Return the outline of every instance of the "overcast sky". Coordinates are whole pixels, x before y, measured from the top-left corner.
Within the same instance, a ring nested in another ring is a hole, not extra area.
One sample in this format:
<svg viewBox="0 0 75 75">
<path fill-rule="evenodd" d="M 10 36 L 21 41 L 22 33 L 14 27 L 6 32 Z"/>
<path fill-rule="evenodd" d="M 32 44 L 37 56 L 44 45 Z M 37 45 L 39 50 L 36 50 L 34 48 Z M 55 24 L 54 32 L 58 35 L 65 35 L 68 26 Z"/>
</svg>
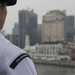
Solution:
<svg viewBox="0 0 75 75">
<path fill-rule="evenodd" d="M 30 10 L 34 9 L 34 11 L 38 16 L 38 22 L 39 24 L 42 23 L 42 16 L 46 14 L 47 12 L 48 11 L 57 9 L 60 10 L 66 10 L 67 15 L 75 15 L 75 0 L 18 0 L 16 5 L 11 7 L 7 7 L 8 12 L 5 24 L 3 29 L 6 31 L 6 34 L 11 34 L 12 32 L 12 28 L 14 27 L 14 23 L 17 22 L 18 24 L 18 11 L 23 9 L 27 9 L 30 8 Z"/>
</svg>

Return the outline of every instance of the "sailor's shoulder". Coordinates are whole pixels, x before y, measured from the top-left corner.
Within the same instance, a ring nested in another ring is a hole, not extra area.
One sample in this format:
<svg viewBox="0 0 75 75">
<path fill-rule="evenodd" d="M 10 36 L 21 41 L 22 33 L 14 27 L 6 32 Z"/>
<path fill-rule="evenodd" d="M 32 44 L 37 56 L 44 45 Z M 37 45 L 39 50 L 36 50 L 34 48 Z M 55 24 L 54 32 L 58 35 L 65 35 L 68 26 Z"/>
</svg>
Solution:
<svg viewBox="0 0 75 75">
<path fill-rule="evenodd" d="M 14 58 L 23 53 L 27 53 L 25 51 L 20 48 L 16 46 L 11 43 L 8 43 L 8 44 L 3 53 L 2 54 L 1 58 L 5 60 L 2 61 L 7 63 L 5 64 L 8 65 Z"/>
</svg>

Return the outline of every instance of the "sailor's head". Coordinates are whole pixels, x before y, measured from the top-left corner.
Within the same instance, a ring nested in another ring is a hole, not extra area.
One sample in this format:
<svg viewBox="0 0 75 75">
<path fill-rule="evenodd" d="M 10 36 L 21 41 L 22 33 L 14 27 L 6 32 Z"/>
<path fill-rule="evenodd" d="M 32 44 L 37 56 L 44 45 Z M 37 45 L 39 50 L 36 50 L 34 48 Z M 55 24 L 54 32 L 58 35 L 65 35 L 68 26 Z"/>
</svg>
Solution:
<svg viewBox="0 0 75 75">
<path fill-rule="evenodd" d="M 2 4 L 6 3 L 8 5 L 6 6 L 11 6 L 16 4 L 17 0 L 0 0 L 0 4 Z"/>
<path fill-rule="evenodd" d="M 17 0 L 0 0 L 0 30 L 3 28 L 7 14 L 7 6 L 12 6 L 16 4 Z"/>
</svg>

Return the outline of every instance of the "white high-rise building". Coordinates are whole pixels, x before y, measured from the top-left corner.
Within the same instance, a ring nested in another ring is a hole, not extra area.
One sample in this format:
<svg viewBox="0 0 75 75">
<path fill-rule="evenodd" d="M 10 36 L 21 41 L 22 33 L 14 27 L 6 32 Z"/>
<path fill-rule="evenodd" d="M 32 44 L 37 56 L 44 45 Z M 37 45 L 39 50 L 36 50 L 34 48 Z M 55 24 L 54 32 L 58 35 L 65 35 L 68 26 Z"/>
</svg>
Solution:
<svg viewBox="0 0 75 75">
<path fill-rule="evenodd" d="M 29 35 L 26 35 L 25 42 L 25 47 L 30 46 L 30 42 Z"/>
<path fill-rule="evenodd" d="M 50 11 L 46 13 L 47 14 L 43 16 L 43 20 L 42 31 L 42 42 L 52 42 L 61 41 L 65 40 L 65 34 L 64 30 L 65 20 L 65 16 L 66 16 L 64 11 L 54 10 L 52 11 Z"/>
</svg>

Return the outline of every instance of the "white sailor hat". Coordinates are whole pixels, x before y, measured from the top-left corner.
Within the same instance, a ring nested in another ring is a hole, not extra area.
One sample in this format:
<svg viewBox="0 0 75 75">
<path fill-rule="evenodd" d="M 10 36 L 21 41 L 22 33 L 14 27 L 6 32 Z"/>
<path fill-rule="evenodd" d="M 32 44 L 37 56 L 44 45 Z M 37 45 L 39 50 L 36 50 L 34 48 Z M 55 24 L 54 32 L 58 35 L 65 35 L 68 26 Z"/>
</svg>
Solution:
<svg viewBox="0 0 75 75">
<path fill-rule="evenodd" d="M 16 4 L 17 0 L 0 0 L 0 3 L 7 3 L 7 6 L 11 6 Z"/>
</svg>

